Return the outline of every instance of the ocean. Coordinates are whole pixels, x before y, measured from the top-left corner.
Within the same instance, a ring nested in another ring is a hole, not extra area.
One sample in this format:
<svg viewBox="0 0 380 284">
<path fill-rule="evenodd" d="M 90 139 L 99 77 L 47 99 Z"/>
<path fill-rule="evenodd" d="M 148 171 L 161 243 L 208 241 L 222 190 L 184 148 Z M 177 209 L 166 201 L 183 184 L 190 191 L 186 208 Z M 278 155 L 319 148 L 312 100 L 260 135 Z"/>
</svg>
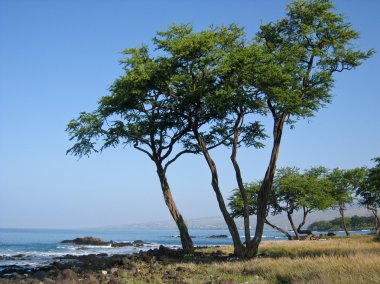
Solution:
<svg viewBox="0 0 380 284">
<path fill-rule="evenodd" d="M 82 230 L 52 229 L 0 229 L 0 270 L 12 267 L 16 267 L 30 269 L 49 264 L 53 262 L 55 258 L 69 254 L 72 255 L 81 255 L 105 253 L 109 255 L 118 254 L 129 254 L 151 249 L 157 248 L 161 245 L 172 247 L 180 247 L 180 241 L 177 230 L 171 229 L 102 229 Z M 196 246 L 201 246 L 232 245 L 232 240 L 229 234 L 228 230 L 218 229 L 213 230 L 209 229 L 193 229 L 189 231 Z M 86 236 L 91 236 L 100 238 L 105 241 L 126 242 L 141 240 L 146 243 L 141 247 L 130 247 L 113 248 L 110 246 L 88 246 L 69 244 L 62 244 L 61 241 Z M 263 237 L 263 241 L 272 240 L 286 240 L 287 238 L 276 230 L 265 230 Z M 213 235 L 227 235 L 227 238 L 208 238 Z M 354 231 L 351 233 L 356 234 L 370 233 L 367 229 L 366 231 Z M 338 235 L 344 235 L 344 231 L 334 232 Z M 327 233 L 325 232 L 314 232 L 317 233 Z"/>
</svg>

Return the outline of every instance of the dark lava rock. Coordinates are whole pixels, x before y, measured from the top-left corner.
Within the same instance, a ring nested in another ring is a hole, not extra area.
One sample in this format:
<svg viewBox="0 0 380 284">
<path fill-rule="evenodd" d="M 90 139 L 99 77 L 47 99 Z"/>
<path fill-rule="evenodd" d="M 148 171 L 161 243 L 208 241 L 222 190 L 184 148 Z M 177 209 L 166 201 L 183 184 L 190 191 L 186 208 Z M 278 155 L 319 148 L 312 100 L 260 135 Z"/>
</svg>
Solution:
<svg viewBox="0 0 380 284">
<path fill-rule="evenodd" d="M 177 272 L 180 272 L 191 271 L 191 268 L 188 267 L 178 266 L 176 269 Z"/>
<path fill-rule="evenodd" d="M 298 230 L 298 233 L 301 234 L 312 235 L 312 231 L 310 230 Z"/>
<path fill-rule="evenodd" d="M 133 245 L 136 247 L 140 247 L 145 245 L 143 244 L 147 244 L 145 243 L 141 240 L 135 240 L 133 243 Z"/>
<path fill-rule="evenodd" d="M 83 281 L 83 283 L 88 284 L 99 284 L 99 280 L 95 277 L 96 276 L 90 275 L 88 278 Z"/>
<path fill-rule="evenodd" d="M 182 257 L 183 253 L 182 254 L 182 250 L 178 249 L 173 249 L 166 247 L 162 245 L 160 245 L 158 251 L 156 251 L 156 253 L 158 257 L 162 256 L 173 257 Z"/>
<path fill-rule="evenodd" d="M 89 237 L 87 235 L 87 237 L 72 239 L 74 240 L 64 240 L 60 243 L 69 243 L 81 245 L 92 245 L 99 246 L 111 244 L 108 242 L 106 242 L 100 239 L 101 238 Z"/>
<path fill-rule="evenodd" d="M 27 256 L 24 254 L 17 254 L 12 256 L 14 258 L 23 258 Z"/>
<path fill-rule="evenodd" d="M 127 270 L 136 271 L 138 270 L 138 266 L 134 263 L 129 263 L 127 266 Z"/>
<path fill-rule="evenodd" d="M 122 247 L 132 246 L 135 244 L 131 242 L 112 242 L 111 240 L 111 247 L 113 247 L 117 248 Z"/>
<path fill-rule="evenodd" d="M 48 273 L 44 271 L 37 271 L 37 272 L 33 274 L 33 277 L 37 279 L 42 281 L 47 278 L 48 278 Z"/>
<path fill-rule="evenodd" d="M 238 283 L 232 280 L 221 280 L 220 279 L 219 284 L 235 284 Z"/>
<path fill-rule="evenodd" d="M 43 281 L 44 284 L 52 284 L 56 283 L 53 279 L 49 278 L 45 278 Z"/>
<path fill-rule="evenodd" d="M 208 237 L 206 238 L 228 238 L 228 236 L 226 235 L 212 235 Z"/>
<path fill-rule="evenodd" d="M 67 280 L 75 282 L 79 282 L 77 274 L 72 270 L 70 269 L 65 269 L 61 272 L 60 272 L 57 278 L 57 280 Z"/>
</svg>

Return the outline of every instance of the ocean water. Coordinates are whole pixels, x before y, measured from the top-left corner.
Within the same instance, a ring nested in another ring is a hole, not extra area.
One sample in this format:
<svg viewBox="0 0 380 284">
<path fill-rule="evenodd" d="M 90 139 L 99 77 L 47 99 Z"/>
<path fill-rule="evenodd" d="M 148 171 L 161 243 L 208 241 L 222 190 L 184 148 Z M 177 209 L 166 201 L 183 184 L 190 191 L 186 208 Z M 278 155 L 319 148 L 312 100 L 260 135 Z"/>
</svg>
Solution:
<svg viewBox="0 0 380 284">
<path fill-rule="evenodd" d="M 128 254 L 151 249 L 157 248 L 161 245 L 172 247 L 180 247 L 180 241 L 177 230 L 171 229 L 113 229 L 75 230 L 31 229 L 0 229 L 0 270 L 11 267 L 34 268 L 40 266 L 46 265 L 53 262 L 55 257 L 63 256 L 68 254 L 73 255 L 80 255 L 104 253 L 109 255 L 116 254 Z M 232 240 L 228 231 L 221 229 L 216 230 L 202 229 L 192 229 L 190 233 L 196 246 L 201 246 L 232 245 Z M 128 241 L 141 240 L 148 244 L 141 247 L 131 247 L 113 248 L 110 246 L 88 246 L 69 244 L 62 244 L 61 241 L 86 236 L 91 236 L 100 238 L 106 241 L 124 242 Z M 286 240 L 287 238 L 276 230 L 265 230 L 263 237 L 263 241 L 270 240 Z M 227 235 L 227 238 L 208 238 L 213 235 Z M 370 231 L 353 231 L 354 234 L 367 233 Z M 334 232 L 338 235 L 344 235 L 344 231 Z M 317 233 L 327 233 L 325 232 L 314 232 Z"/>
</svg>

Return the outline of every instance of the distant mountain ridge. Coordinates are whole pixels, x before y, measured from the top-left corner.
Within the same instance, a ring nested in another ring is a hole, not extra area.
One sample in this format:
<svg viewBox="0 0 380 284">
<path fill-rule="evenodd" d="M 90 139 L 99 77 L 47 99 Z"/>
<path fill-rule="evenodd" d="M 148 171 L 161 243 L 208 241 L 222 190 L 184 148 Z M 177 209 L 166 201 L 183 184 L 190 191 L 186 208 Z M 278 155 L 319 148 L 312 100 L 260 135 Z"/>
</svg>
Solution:
<svg viewBox="0 0 380 284">
<path fill-rule="evenodd" d="M 189 229 L 228 229 L 224 221 L 223 217 L 215 216 L 213 217 L 207 217 L 190 219 L 186 220 Z M 173 220 L 163 220 L 165 221 L 160 221 L 116 226 L 112 226 L 112 228 L 123 228 L 142 229 L 146 228 L 153 229 L 177 229 L 176 225 Z M 305 229 L 310 224 L 317 221 L 326 220 L 330 220 L 340 216 L 338 210 L 326 210 L 328 211 L 320 212 L 310 213 L 305 224 Z M 276 225 L 286 229 L 291 229 L 286 215 L 283 214 L 275 216 L 269 216 L 269 221 Z M 369 216 L 371 215 L 369 211 L 360 207 L 353 207 L 345 210 L 345 216 L 349 217 L 354 215 L 363 216 Z M 294 214 L 295 223 L 298 224 L 302 217 L 300 212 Z M 243 218 L 237 218 L 236 222 L 239 229 L 243 228 Z M 251 227 L 254 228 L 256 223 L 256 216 L 251 216 L 250 219 Z M 271 227 L 267 227 L 268 230 Z"/>
</svg>

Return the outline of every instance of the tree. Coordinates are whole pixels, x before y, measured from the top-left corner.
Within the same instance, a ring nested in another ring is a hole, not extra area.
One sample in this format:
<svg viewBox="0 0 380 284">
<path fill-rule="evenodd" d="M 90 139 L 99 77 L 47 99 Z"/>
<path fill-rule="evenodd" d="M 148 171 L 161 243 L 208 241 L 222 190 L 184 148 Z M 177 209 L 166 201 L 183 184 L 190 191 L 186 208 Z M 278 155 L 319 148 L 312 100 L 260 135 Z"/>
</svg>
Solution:
<svg viewBox="0 0 380 284">
<path fill-rule="evenodd" d="M 339 212 L 341 216 L 342 227 L 343 227 L 347 236 L 351 235 L 348 233 L 347 225 L 345 220 L 344 212 L 347 206 L 353 203 L 354 199 L 354 194 L 359 188 L 363 183 L 364 177 L 366 172 L 364 168 L 357 168 L 349 170 L 343 170 L 335 167 L 329 175 L 329 178 L 333 185 L 332 190 L 332 195 L 334 200 L 332 208 L 338 208 Z"/>
<path fill-rule="evenodd" d="M 123 52 L 127 57 L 122 62 L 126 74 L 116 80 L 110 88 L 111 94 L 100 99 L 97 109 L 90 113 L 81 113 L 79 117 L 68 124 L 67 129 L 71 139 L 77 142 L 67 152 L 80 157 L 122 144 L 131 146 L 147 155 L 155 164 L 165 202 L 179 230 L 182 246 L 185 252 L 192 253 L 194 247 L 185 222 L 174 201 L 166 175 L 167 168 L 183 154 L 197 152 L 190 149 L 181 149 L 176 151 L 176 146 L 188 133 L 189 127 L 176 117 L 170 109 L 166 109 L 158 106 L 167 104 L 166 98 L 161 91 L 166 88 L 165 84 L 167 71 L 167 66 L 164 60 L 159 59 L 155 60 L 151 59 L 147 47 L 127 49 Z M 103 144 L 98 146 L 99 141 Z"/>
<path fill-rule="evenodd" d="M 332 204 L 331 191 L 331 183 L 325 176 L 327 169 L 321 167 L 319 168 L 313 168 L 307 171 L 303 174 L 300 173 L 298 168 L 290 168 L 289 167 L 279 169 L 274 179 L 273 187 L 273 191 L 275 203 L 273 205 L 273 216 L 284 212 L 286 214 L 296 239 L 300 239 L 299 234 L 308 233 L 301 229 L 305 225 L 308 214 L 313 212 L 326 210 Z M 293 219 L 293 213 L 297 211 L 302 211 L 303 218 L 297 227 L 296 226 Z"/>
<path fill-rule="evenodd" d="M 346 217 L 346 224 L 348 224 L 348 228 L 351 230 L 364 230 L 372 227 L 375 220 L 376 219 L 372 216 L 367 217 L 365 216 L 359 216 L 355 215 L 351 217 Z M 325 231 L 340 230 L 342 229 L 342 222 L 340 217 L 330 220 L 326 221 L 328 220 L 313 222 L 315 223 L 310 224 L 308 228 L 311 230 Z"/>
<path fill-rule="evenodd" d="M 132 78 L 145 79 L 132 87 L 134 94 L 159 94 L 160 98 L 154 100 L 153 110 L 160 116 L 163 112 L 165 118 L 161 128 L 177 136 L 185 128 L 184 135 L 173 143 L 182 142 L 184 152 L 202 152 L 211 174 L 211 182 L 218 204 L 233 240 L 235 255 L 243 257 L 251 257 L 256 255 L 262 236 L 282 135 L 285 123 L 293 124 L 295 120 L 312 116 L 317 110 L 330 101 L 330 91 L 332 87 L 334 73 L 352 69 L 371 56 L 372 52 L 355 51 L 350 43 L 359 36 L 343 19 L 340 15 L 335 14 L 332 3 L 326 0 L 296 1 L 289 5 L 287 17 L 275 23 L 262 25 L 253 44 L 246 43 L 244 31 L 235 25 L 227 27 L 215 27 L 196 33 L 190 25 L 174 25 L 164 32 L 159 32 L 152 42 L 156 49 L 155 58 L 146 52 L 141 56 L 137 56 L 132 66 L 136 70 Z M 268 112 L 273 116 L 273 145 L 270 160 L 258 196 L 257 224 L 254 238 L 250 239 L 249 230 L 248 201 L 236 155 L 238 147 L 242 145 L 260 147 L 259 140 L 265 137 L 260 123 L 244 117 L 248 114 L 262 114 Z M 238 185 L 243 199 L 246 240 L 246 246 L 242 243 L 234 220 L 228 210 L 220 189 L 218 170 L 209 150 L 220 145 L 227 145 L 232 147 L 231 158 L 235 171 Z M 165 156 L 158 146 L 156 141 L 165 141 L 156 131 L 153 139 L 143 140 L 149 143 L 146 153 L 162 161 L 170 155 Z M 83 146 L 92 146 L 85 135 L 83 142 Z M 175 121 L 174 125 L 166 126 L 167 121 Z M 100 134 L 95 131 L 91 138 L 97 138 Z M 163 150 L 169 150 L 170 139 Z M 149 152 L 153 148 L 157 149 L 157 154 Z M 138 140 L 136 145 L 140 148 L 142 141 Z M 139 63 L 149 61 L 148 66 Z M 136 139 L 132 139 L 131 145 L 135 145 Z M 150 125 L 156 120 L 148 119 Z M 111 136 L 116 134 L 113 130 Z M 166 133 L 162 137 L 167 138 Z"/>
<path fill-rule="evenodd" d="M 328 0 L 321 0 L 303 1 L 292 1 L 288 8 L 287 17 L 276 22 L 262 25 L 256 37 L 257 44 L 261 51 L 260 58 L 253 67 L 259 73 L 253 79 L 253 84 L 262 94 L 273 119 L 273 143 L 271 155 L 258 197 L 257 223 L 253 243 L 254 254 L 256 254 L 263 232 L 267 207 L 275 173 L 282 137 L 283 129 L 285 124 L 293 125 L 297 120 L 313 116 L 320 108 L 331 101 L 331 90 L 333 86 L 335 73 L 353 69 L 358 66 L 372 55 L 374 51 L 363 52 L 354 48 L 353 41 L 360 36 L 341 15 L 335 13 L 332 2 Z"/>
<path fill-rule="evenodd" d="M 302 229 L 306 222 L 307 217 L 310 213 L 321 210 L 325 210 L 331 206 L 332 200 L 330 192 L 331 182 L 326 178 L 327 169 L 321 167 L 308 170 L 301 174 L 298 168 L 287 167 L 278 170 L 275 177 L 268 205 L 267 215 L 264 222 L 268 225 L 284 234 L 289 239 L 300 239 L 299 234 L 310 233 Z M 268 220 L 269 213 L 274 216 L 282 213 L 286 214 L 295 235 L 295 238 L 286 230 L 277 226 Z M 260 183 L 252 183 L 246 188 L 249 195 L 250 204 L 249 211 L 251 215 L 257 213 L 257 197 L 260 190 Z M 242 217 L 242 199 L 239 191 L 234 190 L 229 203 L 233 216 L 238 217 Z M 296 226 L 293 219 L 293 212 L 302 211 L 303 217 L 300 223 Z"/>
<path fill-rule="evenodd" d="M 257 203 L 259 191 L 261 186 L 261 182 L 251 182 L 253 183 L 245 184 L 244 186 L 248 202 L 248 209 L 249 215 L 257 215 Z M 244 202 L 239 188 L 232 190 L 232 194 L 229 198 L 229 205 L 233 218 L 244 217 L 244 213 L 245 211 L 244 206 Z M 287 230 L 277 226 L 268 220 L 268 216 L 272 209 L 272 204 L 276 204 L 275 196 L 272 191 L 268 205 L 267 215 L 264 222 L 271 227 L 276 230 L 284 234 L 289 240 L 293 240 L 293 236 L 291 236 Z"/>
<path fill-rule="evenodd" d="M 380 206 L 380 157 L 375 157 L 377 158 L 371 159 L 377 164 L 372 168 L 368 169 L 366 176 L 362 184 L 357 188 L 356 194 L 359 198 L 359 203 L 366 208 L 371 211 L 375 219 L 375 224 L 374 229 L 377 233 L 380 228 L 380 220 L 378 214 L 378 209 Z"/>
<path fill-rule="evenodd" d="M 220 189 L 218 170 L 207 145 L 212 141 L 232 147 L 231 157 L 239 185 L 244 197 L 245 191 L 239 168 L 236 159 L 236 150 L 242 144 L 258 147 L 262 145 L 258 140 L 265 138 L 259 122 L 243 122 L 244 115 L 261 112 L 262 105 L 256 95 L 256 91 L 251 88 L 247 88 L 246 76 L 247 62 L 253 59 L 246 56 L 248 51 L 245 43 L 243 30 L 235 25 L 213 28 L 195 33 L 190 25 L 174 25 L 164 32 L 160 32 L 154 41 L 159 50 L 163 53 L 171 64 L 173 72 L 169 82 L 167 94 L 172 100 L 171 109 L 174 109 L 178 116 L 190 126 L 192 135 L 185 142 L 185 146 L 192 144 L 202 152 L 211 174 L 211 182 L 218 204 L 233 240 L 235 256 L 247 257 L 247 250 L 241 240 L 236 224 L 228 210 Z M 245 213 L 245 233 L 247 237 L 247 247 L 250 242 L 249 216 Z"/>
</svg>

